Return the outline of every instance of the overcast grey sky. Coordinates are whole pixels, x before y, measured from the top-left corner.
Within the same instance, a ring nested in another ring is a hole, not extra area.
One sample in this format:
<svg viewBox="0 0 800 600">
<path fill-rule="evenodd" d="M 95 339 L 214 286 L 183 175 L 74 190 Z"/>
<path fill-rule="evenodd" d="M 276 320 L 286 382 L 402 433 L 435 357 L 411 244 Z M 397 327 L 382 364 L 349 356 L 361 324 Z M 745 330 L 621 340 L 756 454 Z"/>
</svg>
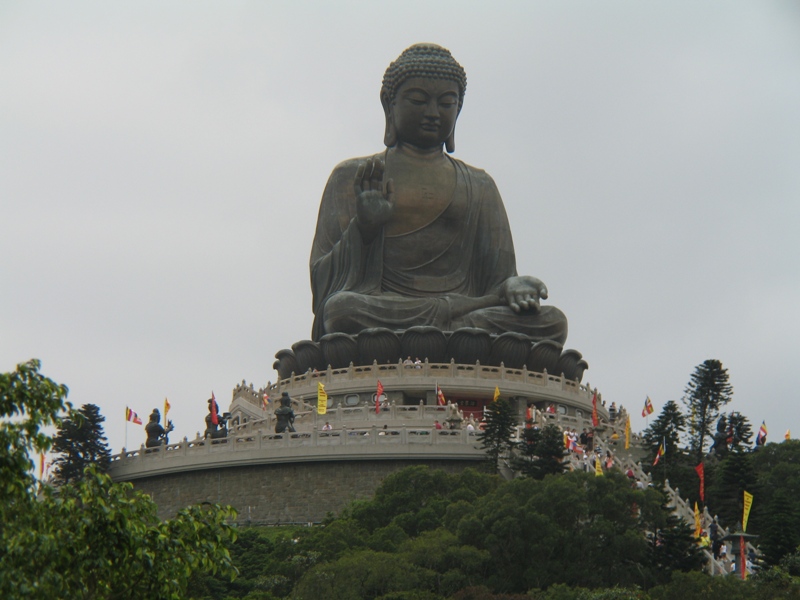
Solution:
<svg viewBox="0 0 800 600">
<path fill-rule="evenodd" d="M 378 96 L 383 70 L 408 45 L 425 40 L 447 46 L 467 71 L 468 87 L 456 134 L 456 157 L 490 172 L 502 193 L 511 223 L 520 273 L 538 276 L 549 285 L 551 303 L 563 309 L 571 322 L 567 347 L 579 349 L 591 366 L 583 380 L 634 412 L 634 430 L 646 425 L 638 415 L 647 394 L 659 412 L 666 400 L 679 400 L 695 365 L 714 357 L 728 367 L 735 394 L 729 409 L 744 412 L 756 426 L 766 419 L 772 441 L 779 441 L 788 427 L 800 436 L 800 404 L 795 379 L 800 333 L 800 2 L 644 2 L 434 2 L 22 2 L 3 0 L 0 11 L 0 369 L 37 356 L 45 374 L 69 386 L 72 403 L 100 405 L 113 451 L 124 445 L 126 404 L 145 418 L 169 396 L 178 439 L 202 429 L 210 391 L 226 406 L 233 386 L 243 379 L 260 386 L 277 377 L 271 366 L 275 352 L 309 336 L 312 320 L 308 260 L 320 195 L 336 162 L 382 149 L 383 117 Z M 129 425 L 129 448 L 144 442 L 144 429 Z"/>
</svg>

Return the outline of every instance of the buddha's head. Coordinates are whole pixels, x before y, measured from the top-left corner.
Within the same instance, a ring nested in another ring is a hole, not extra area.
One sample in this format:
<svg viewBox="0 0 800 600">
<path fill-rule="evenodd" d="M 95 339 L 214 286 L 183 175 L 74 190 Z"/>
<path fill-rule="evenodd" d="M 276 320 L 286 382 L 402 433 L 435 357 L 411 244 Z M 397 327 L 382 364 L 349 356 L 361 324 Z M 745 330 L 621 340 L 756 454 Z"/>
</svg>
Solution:
<svg viewBox="0 0 800 600">
<path fill-rule="evenodd" d="M 433 44 L 423 43 L 408 47 L 385 71 L 380 95 L 386 118 L 385 145 L 391 147 L 402 141 L 425 147 L 440 146 L 444 143 L 448 152 L 453 152 L 455 148 L 454 137 L 455 124 L 462 105 L 466 86 L 466 73 L 446 48 Z"/>
</svg>

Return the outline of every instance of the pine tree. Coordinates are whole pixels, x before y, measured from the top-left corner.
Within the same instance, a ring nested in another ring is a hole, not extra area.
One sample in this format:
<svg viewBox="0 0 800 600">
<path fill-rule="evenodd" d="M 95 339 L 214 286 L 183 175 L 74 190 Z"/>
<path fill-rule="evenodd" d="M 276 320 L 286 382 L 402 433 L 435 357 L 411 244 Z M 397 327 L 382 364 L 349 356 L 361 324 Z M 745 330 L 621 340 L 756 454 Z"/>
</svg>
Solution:
<svg viewBox="0 0 800 600">
<path fill-rule="evenodd" d="M 481 448 L 486 451 L 487 457 L 495 473 L 499 472 L 500 458 L 504 452 L 510 450 L 513 445 L 512 439 L 516 422 L 514 411 L 510 404 L 505 399 L 499 398 L 486 408 L 486 424 L 484 429 L 477 438 L 481 441 Z"/>
<path fill-rule="evenodd" d="M 110 461 L 110 453 L 102 425 L 105 419 L 100 413 L 99 407 L 93 404 L 85 404 L 77 412 L 63 420 L 54 439 L 53 451 L 60 454 L 54 461 L 55 469 L 55 482 L 60 485 L 71 483 L 82 478 L 84 469 L 91 464 L 95 464 L 99 472 L 106 472 Z"/>
<path fill-rule="evenodd" d="M 651 459 L 654 458 L 659 446 L 664 442 L 666 454 L 676 454 L 678 450 L 682 433 L 685 432 L 686 420 L 675 401 L 670 400 L 664 406 L 661 413 L 655 421 L 644 431 L 643 435 L 645 442 L 651 453 Z"/>
<path fill-rule="evenodd" d="M 720 462 L 715 471 L 714 481 L 708 489 L 707 498 L 709 509 L 719 516 L 722 524 L 728 527 L 740 527 L 743 515 L 743 491 L 758 495 L 756 471 L 753 460 L 753 454 L 739 449 L 730 452 L 724 460 Z M 754 504 L 753 512 L 750 516 L 751 523 L 760 511 L 760 505 Z"/>
<path fill-rule="evenodd" d="M 697 366 L 685 390 L 683 401 L 687 408 L 687 415 L 690 421 L 690 449 L 695 456 L 696 462 L 700 462 L 703 457 L 707 440 L 712 437 L 712 426 L 718 418 L 721 408 L 732 400 L 733 389 L 729 382 L 728 372 L 719 360 L 710 359 Z"/>
<path fill-rule="evenodd" d="M 525 476 L 537 479 L 542 479 L 549 474 L 561 474 L 564 470 L 563 458 L 565 453 L 563 435 L 557 426 L 550 424 L 541 429 L 524 429 L 523 440 L 517 444 L 518 455 L 514 461 L 514 468 L 519 471 Z"/>
<path fill-rule="evenodd" d="M 669 514 L 670 508 L 665 505 L 663 509 L 668 515 L 666 519 L 666 526 L 658 530 L 655 545 L 653 549 L 653 560 L 659 571 L 668 574 L 674 571 L 686 571 L 701 570 L 705 560 L 704 556 L 695 539 L 693 527 L 688 524 L 674 514 Z"/>
<path fill-rule="evenodd" d="M 729 433 L 730 445 L 731 449 L 738 448 L 750 448 L 753 435 L 753 431 L 748 418 L 744 415 L 737 411 L 733 411 L 728 416 L 727 421 Z"/>
<path fill-rule="evenodd" d="M 675 476 L 679 467 L 685 467 L 686 458 L 679 444 L 686 425 L 686 419 L 675 401 L 666 402 L 660 415 L 643 433 L 645 444 L 648 449 L 649 455 L 646 465 L 652 473 L 656 481 L 662 482 L 666 478 L 676 485 Z M 663 443 L 665 447 L 664 457 L 659 461 L 657 468 L 652 466 L 659 448 Z"/>
<path fill-rule="evenodd" d="M 763 552 L 766 560 L 769 564 L 778 564 L 782 558 L 796 550 L 800 544 L 800 510 L 795 499 L 785 490 L 776 491 L 769 500 L 763 512 L 763 526 L 759 532 L 761 537 L 759 541 L 759 545 Z"/>
</svg>

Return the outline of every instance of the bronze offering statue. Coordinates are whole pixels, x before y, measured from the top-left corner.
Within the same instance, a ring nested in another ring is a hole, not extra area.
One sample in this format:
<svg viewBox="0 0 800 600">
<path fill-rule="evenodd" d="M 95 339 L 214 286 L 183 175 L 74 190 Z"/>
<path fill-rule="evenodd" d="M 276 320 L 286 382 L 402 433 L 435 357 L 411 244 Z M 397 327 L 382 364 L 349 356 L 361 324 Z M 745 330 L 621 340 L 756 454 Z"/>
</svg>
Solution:
<svg viewBox="0 0 800 600">
<path fill-rule="evenodd" d="M 162 443 L 166 445 L 169 444 L 168 435 L 174 428 L 172 421 L 168 419 L 166 430 L 160 423 L 160 413 L 158 409 L 154 409 L 150 415 L 148 424 L 145 427 L 147 438 L 145 444 L 147 448 L 159 447 Z"/>
<path fill-rule="evenodd" d="M 206 427 L 204 434 L 204 438 L 219 439 L 226 438 L 228 433 L 227 423 L 231 416 L 228 411 L 220 415 L 218 409 L 217 405 L 215 400 L 209 398 L 208 403 L 209 413 L 205 418 Z M 215 413 L 217 423 L 214 423 L 214 415 Z"/>
<path fill-rule="evenodd" d="M 539 305 L 549 295 L 545 283 L 531 276 L 518 276 L 511 233 L 503 202 L 492 178 L 485 172 L 448 155 L 455 150 L 455 126 L 464 99 L 466 74 L 447 49 L 433 44 L 417 44 L 406 49 L 386 70 L 380 96 L 386 119 L 385 150 L 374 155 L 343 161 L 333 170 L 322 197 L 310 262 L 314 315 L 313 340 L 334 332 L 356 334 L 367 328 L 380 327 L 398 330 L 426 324 L 447 332 L 470 326 L 492 333 L 517 332 L 536 340 L 551 340 L 563 344 L 567 336 L 567 318 L 556 307 Z"/>
<path fill-rule="evenodd" d="M 291 399 L 288 392 L 283 392 L 281 398 L 280 397 L 281 406 L 275 410 L 274 414 L 276 418 L 276 422 L 275 433 L 283 433 L 284 431 L 295 432 L 293 424 L 295 417 L 294 413 L 291 407 Z"/>
</svg>

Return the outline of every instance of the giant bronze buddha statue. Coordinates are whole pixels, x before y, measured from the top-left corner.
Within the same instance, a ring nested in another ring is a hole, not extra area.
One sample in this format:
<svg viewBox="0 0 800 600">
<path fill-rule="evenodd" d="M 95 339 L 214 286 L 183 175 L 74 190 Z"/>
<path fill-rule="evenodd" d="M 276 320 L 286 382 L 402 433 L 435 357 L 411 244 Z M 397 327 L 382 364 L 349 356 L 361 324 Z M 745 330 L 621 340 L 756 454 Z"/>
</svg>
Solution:
<svg viewBox="0 0 800 600">
<path fill-rule="evenodd" d="M 447 332 L 466 327 L 479 328 L 494 334 L 517 332 L 536 340 L 551 340 L 563 344 L 567 336 L 567 318 L 557 307 L 539 305 L 548 295 L 547 288 L 538 278 L 517 275 L 513 242 L 503 202 L 490 175 L 448 155 L 455 150 L 455 128 L 466 90 L 466 74 L 447 49 L 431 44 L 417 44 L 406 49 L 385 71 L 380 96 L 386 119 L 385 150 L 369 157 L 346 160 L 334 168 L 322 196 L 310 262 L 314 315 L 313 340 L 334 332 L 356 334 L 367 328 L 384 327 L 397 331 L 426 324 Z"/>
</svg>

